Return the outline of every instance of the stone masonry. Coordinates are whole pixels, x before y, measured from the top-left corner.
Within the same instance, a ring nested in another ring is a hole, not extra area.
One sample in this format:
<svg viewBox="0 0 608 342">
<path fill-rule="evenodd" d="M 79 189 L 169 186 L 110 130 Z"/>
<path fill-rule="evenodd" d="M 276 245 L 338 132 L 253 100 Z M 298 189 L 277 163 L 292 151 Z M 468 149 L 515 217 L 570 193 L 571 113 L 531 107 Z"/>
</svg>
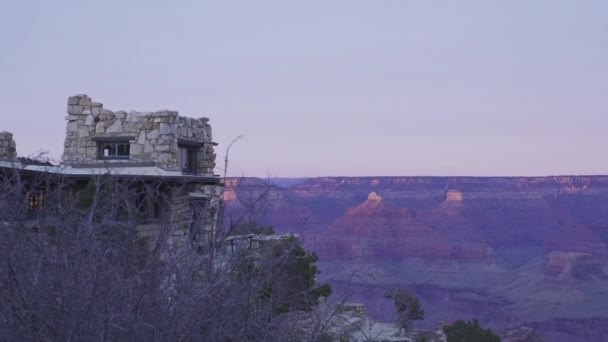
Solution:
<svg viewBox="0 0 608 342">
<path fill-rule="evenodd" d="M 180 160 L 179 145 L 197 146 L 196 163 L 197 175 L 212 177 L 216 156 L 213 150 L 214 142 L 212 142 L 211 128 L 206 117 L 196 119 L 178 116 L 177 111 L 164 110 L 160 111 L 143 113 L 134 111 L 129 112 L 121 111 L 114 112 L 104 108 L 102 103 L 94 102 L 86 95 L 69 96 L 66 116 L 67 124 L 63 164 L 71 165 L 105 163 L 109 160 L 100 160 L 98 147 L 99 139 L 108 139 L 115 138 L 129 141 L 130 147 L 130 154 L 127 160 L 111 160 L 112 163 L 138 164 L 145 163 L 151 163 L 169 171 L 180 171 Z"/>
<path fill-rule="evenodd" d="M 12 160 L 17 157 L 16 148 L 16 144 L 13 138 L 13 134 L 5 131 L 0 133 L 0 160 Z"/>
<path fill-rule="evenodd" d="M 66 117 L 67 123 L 63 157 L 60 165 L 45 167 L 44 171 L 35 165 L 22 165 L 18 162 L 13 165 L 6 166 L 6 161 L 17 159 L 16 146 L 12 133 L 0 132 L 0 161 L 4 162 L 0 167 L 21 168 L 36 172 L 63 174 L 76 192 L 83 186 L 83 179 L 107 173 L 127 180 L 133 191 L 140 191 L 145 194 L 145 184 L 159 184 L 157 192 L 167 194 L 166 199 L 158 200 L 155 205 L 149 204 L 143 210 L 142 215 L 155 215 L 144 220 L 135 227 L 141 237 L 155 237 L 164 232 L 169 234 L 169 243 L 177 248 L 181 247 L 206 245 L 219 229 L 224 186 L 218 176 L 214 175 L 215 156 L 210 126 L 207 118 L 180 117 L 176 111 L 165 110 L 147 113 L 118 111 L 114 112 L 103 108 L 101 103 L 94 102 L 86 95 L 69 96 Z M 101 154 L 104 149 L 114 145 L 121 146 L 123 154 L 108 156 Z M 184 171 L 184 161 L 188 167 Z M 154 198 L 162 198 L 149 193 Z"/>
</svg>

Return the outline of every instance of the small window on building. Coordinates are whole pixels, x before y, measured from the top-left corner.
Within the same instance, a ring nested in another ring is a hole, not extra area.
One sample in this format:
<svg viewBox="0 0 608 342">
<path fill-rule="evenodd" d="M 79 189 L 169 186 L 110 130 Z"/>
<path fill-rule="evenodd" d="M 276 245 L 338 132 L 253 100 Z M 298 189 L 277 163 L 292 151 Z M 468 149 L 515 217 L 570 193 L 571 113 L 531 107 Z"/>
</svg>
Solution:
<svg viewBox="0 0 608 342">
<path fill-rule="evenodd" d="M 161 201 L 161 197 L 159 193 L 144 189 L 138 195 L 136 203 L 142 218 L 146 221 L 156 221 L 160 219 L 162 214 Z"/>
<path fill-rule="evenodd" d="M 27 204 L 27 214 L 28 219 L 36 219 L 40 214 L 44 206 L 45 198 L 45 193 L 43 189 L 40 189 L 36 191 L 30 191 L 26 194 Z"/>
<path fill-rule="evenodd" d="M 197 159 L 196 161 L 197 148 L 193 147 L 185 146 L 179 146 L 180 156 L 180 167 L 183 174 L 190 175 L 197 175 Z"/>
<path fill-rule="evenodd" d="M 44 205 L 44 193 L 43 189 L 38 191 L 33 191 L 28 193 L 27 196 L 28 203 L 28 207 L 30 210 L 34 210 L 41 209 Z"/>
<path fill-rule="evenodd" d="M 129 158 L 130 144 L 127 142 L 110 142 L 106 143 L 99 143 L 99 157 L 102 159 L 122 159 Z"/>
</svg>

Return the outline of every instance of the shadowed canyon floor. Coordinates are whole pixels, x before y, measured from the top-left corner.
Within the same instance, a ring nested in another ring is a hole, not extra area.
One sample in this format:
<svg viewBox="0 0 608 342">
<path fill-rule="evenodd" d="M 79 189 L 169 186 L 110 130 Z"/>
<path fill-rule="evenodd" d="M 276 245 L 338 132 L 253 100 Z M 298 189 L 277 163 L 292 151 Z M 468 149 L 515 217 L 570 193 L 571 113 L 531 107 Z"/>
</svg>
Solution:
<svg viewBox="0 0 608 342">
<path fill-rule="evenodd" d="M 336 177 L 281 181 L 241 178 L 229 179 L 225 196 L 227 216 L 234 220 L 255 203 L 254 209 L 246 214 L 245 219 L 274 227 L 276 232 L 294 232 L 300 234 L 307 247 L 318 253 L 323 277 L 332 281 L 338 296 L 349 294 L 352 300 L 364 302 L 371 317 L 388 320 L 392 317 L 392 304 L 384 299 L 384 288 L 397 284 L 408 287 L 418 295 L 426 311 L 426 318 L 416 326 L 434 329 L 440 321 L 451 322 L 457 319 L 479 318 L 482 324 L 497 330 L 520 326 L 532 327 L 539 335 L 558 341 L 591 341 L 608 340 L 608 176 L 560 176 L 556 177 L 364 177 L 348 178 Z"/>
</svg>

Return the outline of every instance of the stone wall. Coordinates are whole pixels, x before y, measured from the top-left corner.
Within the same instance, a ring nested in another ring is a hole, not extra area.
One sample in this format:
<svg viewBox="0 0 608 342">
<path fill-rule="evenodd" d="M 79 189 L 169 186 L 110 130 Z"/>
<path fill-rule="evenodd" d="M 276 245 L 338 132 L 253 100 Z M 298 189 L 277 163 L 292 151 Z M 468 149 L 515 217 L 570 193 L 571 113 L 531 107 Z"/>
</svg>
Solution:
<svg viewBox="0 0 608 342">
<path fill-rule="evenodd" d="M 137 226 L 137 230 L 140 237 L 155 238 L 161 235 L 164 229 L 168 229 L 166 232 L 169 244 L 176 248 L 181 248 L 193 246 L 207 246 L 211 237 L 218 233 L 219 216 L 222 205 L 223 185 L 215 184 L 190 184 L 185 186 L 170 186 L 166 206 L 163 210 L 163 220 L 159 222 L 142 224 Z"/>
<path fill-rule="evenodd" d="M 12 160 L 17 157 L 16 148 L 16 144 L 13 138 L 13 134 L 5 131 L 0 133 L 0 160 Z"/>
<path fill-rule="evenodd" d="M 197 147 L 197 175 L 206 176 L 213 176 L 213 170 L 215 166 L 215 157 L 210 126 L 207 118 L 196 119 L 179 116 L 177 112 L 168 110 L 144 113 L 133 111 L 129 112 L 121 111 L 114 112 L 103 108 L 103 104 L 94 102 L 86 95 L 69 96 L 66 116 L 67 124 L 63 163 L 68 165 L 106 163 L 152 163 L 164 169 L 174 171 L 180 171 L 180 163 L 179 144 L 186 144 Z M 109 138 L 126 139 L 130 142 L 130 155 L 128 159 L 99 159 L 98 144 L 100 140 Z"/>
</svg>

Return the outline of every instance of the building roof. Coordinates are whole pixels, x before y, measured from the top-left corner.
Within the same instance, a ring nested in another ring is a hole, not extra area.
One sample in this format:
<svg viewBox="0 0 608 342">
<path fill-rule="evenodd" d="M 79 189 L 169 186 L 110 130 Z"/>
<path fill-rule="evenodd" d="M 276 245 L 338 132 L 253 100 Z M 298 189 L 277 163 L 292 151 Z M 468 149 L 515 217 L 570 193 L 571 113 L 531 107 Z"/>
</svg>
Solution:
<svg viewBox="0 0 608 342">
<path fill-rule="evenodd" d="M 126 165 L 122 167 L 114 163 L 110 164 L 90 167 L 75 167 L 68 165 L 52 165 L 54 166 L 43 165 L 23 164 L 19 161 L 4 161 L 0 160 L 0 168 L 11 169 L 35 173 L 44 173 L 60 175 L 73 178 L 86 178 L 108 174 L 115 176 L 143 179 L 177 180 L 185 182 L 189 182 L 220 183 L 220 177 L 211 177 L 188 175 L 184 175 L 179 171 L 166 170 L 156 165 L 148 166 L 132 166 Z"/>
</svg>

